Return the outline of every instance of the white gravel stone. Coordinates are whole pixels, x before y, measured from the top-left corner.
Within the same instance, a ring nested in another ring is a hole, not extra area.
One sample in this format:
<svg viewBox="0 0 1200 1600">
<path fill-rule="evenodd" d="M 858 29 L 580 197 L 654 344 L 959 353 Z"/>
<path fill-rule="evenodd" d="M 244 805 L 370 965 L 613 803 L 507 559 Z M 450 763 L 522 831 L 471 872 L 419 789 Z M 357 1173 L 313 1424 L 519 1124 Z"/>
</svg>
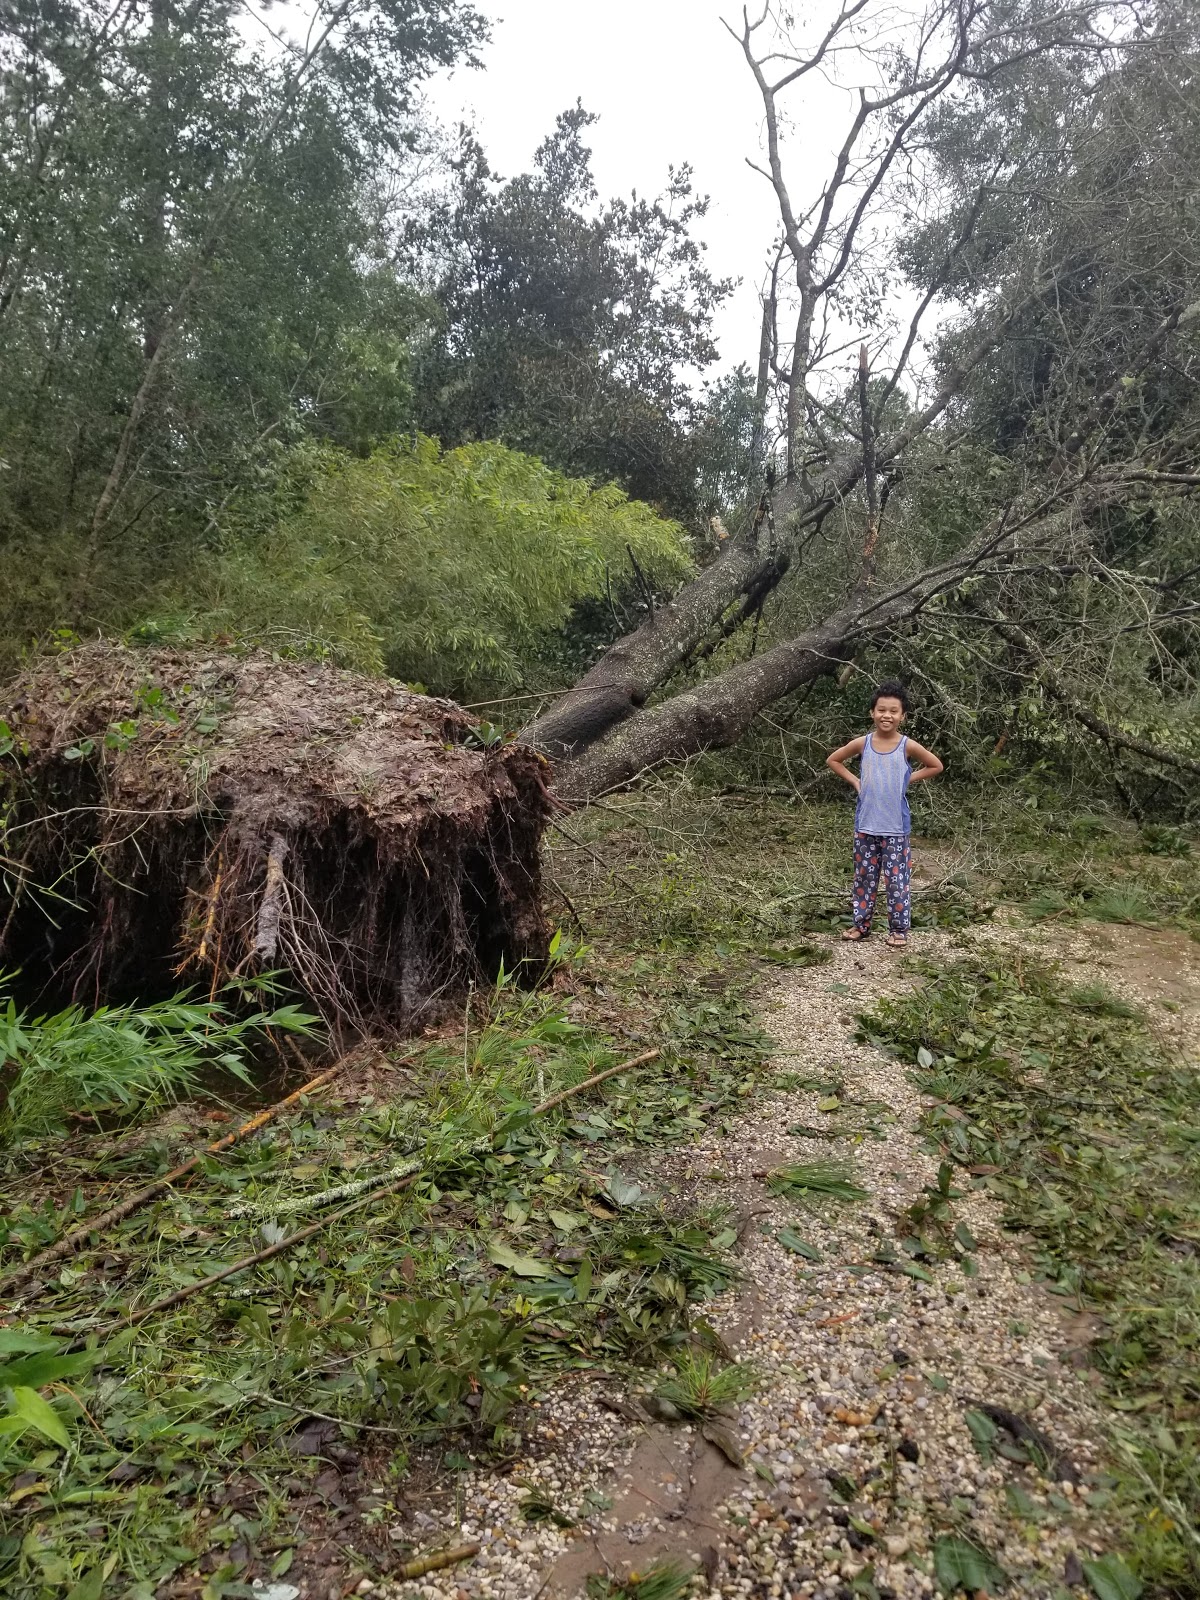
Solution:
<svg viewBox="0 0 1200 1600">
<path fill-rule="evenodd" d="M 996 1205 L 984 1191 L 969 1192 L 953 1206 L 979 1243 L 975 1280 L 946 1265 L 933 1269 L 934 1284 L 878 1268 L 869 1258 L 895 1237 L 898 1217 L 936 1176 L 937 1163 L 917 1132 L 924 1102 L 903 1067 L 855 1040 L 852 1013 L 909 984 L 903 963 L 877 939 L 864 946 L 833 942 L 831 963 L 790 975 L 767 1000 L 764 1022 L 777 1042 L 779 1070 L 806 1082 L 841 1079 L 841 1108 L 834 1118 L 819 1110 L 820 1089 L 797 1087 L 751 1107 L 724 1138 L 713 1132 L 655 1169 L 681 1188 L 740 1210 L 766 1208 L 744 1235 L 738 1286 L 703 1309 L 740 1359 L 753 1361 L 764 1381 L 737 1418 L 752 1461 L 775 1481 L 752 1475 L 723 1505 L 704 1509 L 705 1524 L 723 1531 L 714 1597 L 839 1597 L 849 1579 L 873 1562 L 876 1586 L 902 1600 L 933 1593 L 929 1554 L 953 1513 L 1002 1561 L 1011 1579 L 1009 1593 L 1037 1600 L 1061 1589 L 1068 1552 L 1105 1549 L 1105 1527 L 1091 1517 L 1084 1493 L 1039 1479 L 1033 1467 L 980 1461 L 962 1415 L 969 1401 L 997 1403 L 1032 1421 L 1085 1476 L 1101 1463 L 1103 1430 L 1091 1389 L 1069 1362 L 1070 1342 L 1057 1305 L 1033 1283 L 1018 1241 L 1002 1229 Z M 530 1458 L 503 1472 L 469 1474 L 464 1515 L 494 1535 L 474 1563 L 411 1585 L 379 1585 L 381 1600 L 493 1595 L 499 1600 L 556 1600 L 553 1565 L 575 1537 L 616 1529 L 615 1519 L 597 1514 L 579 1531 L 529 1527 L 519 1517 L 520 1479 L 554 1485 L 556 1501 L 573 1509 L 598 1485 L 615 1498 L 638 1431 L 595 1407 L 600 1380 L 575 1374 L 554 1387 L 526 1428 Z M 805 1210 L 789 1199 L 771 1199 L 756 1174 L 768 1163 L 834 1159 L 849 1161 L 870 1198 L 862 1205 Z M 916 950 L 949 957 L 969 941 L 1047 948 L 1094 976 L 1096 949 L 1082 936 L 1000 922 L 976 930 L 916 935 Z M 1018 1482 L 1037 1507 L 1047 1507 L 1050 1490 L 1066 1507 L 1028 1525 L 1015 1515 L 1004 1490 Z M 788 1253 L 774 1237 L 786 1222 L 822 1253 L 818 1264 Z M 856 1137 L 818 1138 L 784 1131 L 797 1124 L 823 1130 L 845 1115 L 859 1125 Z M 699 1535 L 661 1515 L 646 1519 L 647 1537 L 677 1526 L 681 1554 L 694 1550 Z M 855 1497 L 844 1506 L 826 1475 L 851 1480 Z"/>
</svg>

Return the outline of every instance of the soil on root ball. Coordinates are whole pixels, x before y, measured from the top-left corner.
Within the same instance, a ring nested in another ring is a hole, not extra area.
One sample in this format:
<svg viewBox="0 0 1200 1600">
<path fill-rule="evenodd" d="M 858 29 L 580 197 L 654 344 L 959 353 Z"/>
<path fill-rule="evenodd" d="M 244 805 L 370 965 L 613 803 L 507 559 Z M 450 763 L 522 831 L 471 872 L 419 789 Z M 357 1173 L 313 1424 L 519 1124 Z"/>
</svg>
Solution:
<svg viewBox="0 0 1200 1600">
<path fill-rule="evenodd" d="M 139 649 L 96 643 L 36 661 L 0 694 L 0 965 L 20 968 L 19 988 L 38 1003 L 142 1001 L 267 970 L 282 970 L 340 1033 L 407 1030 L 438 1015 L 472 983 L 492 981 L 500 969 L 536 971 L 547 954 L 548 931 L 540 901 L 539 845 L 551 809 L 544 759 L 520 744 L 486 745 L 472 719 L 454 703 L 413 693 L 397 683 L 307 662 L 205 649 Z"/>
</svg>

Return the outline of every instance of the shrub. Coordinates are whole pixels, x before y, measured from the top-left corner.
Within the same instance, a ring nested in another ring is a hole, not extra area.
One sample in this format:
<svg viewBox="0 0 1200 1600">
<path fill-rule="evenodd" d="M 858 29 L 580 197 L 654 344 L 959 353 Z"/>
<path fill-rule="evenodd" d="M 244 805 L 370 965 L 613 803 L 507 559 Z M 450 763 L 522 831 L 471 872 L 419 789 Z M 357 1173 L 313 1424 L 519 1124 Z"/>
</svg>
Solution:
<svg viewBox="0 0 1200 1600">
<path fill-rule="evenodd" d="M 443 452 L 436 440 L 418 435 L 414 441 L 398 440 L 361 460 L 330 448 L 299 454 L 292 471 L 308 478 L 307 494 L 267 535 L 232 541 L 212 568 L 195 574 L 200 601 L 188 607 L 188 625 L 208 633 L 231 632 L 250 642 L 328 652 L 344 663 L 468 697 L 521 684 L 530 661 L 566 623 L 577 604 L 634 582 L 631 554 L 651 584 L 674 583 L 690 568 L 681 528 L 611 485 L 596 487 L 492 441 Z"/>
<path fill-rule="evenodd" d="M 214 1069 L 244 1083 L 249 1081 L 246 1048 L 269 1027 L 307 1034 L 317 1019 L 289 1006 L 237 1018 L 224 1000 L 191 1001 L 185 993 L 149 1006 L 103 1007 L 91 1013 L 76 1005 L 46 1016 L 31 1017 L 0 995 L 0 1145 L 60 1131 L 71 1112 L 128 1114 L 153 1110 L 199 1091 L 202 1072 Z"/>
</svg>

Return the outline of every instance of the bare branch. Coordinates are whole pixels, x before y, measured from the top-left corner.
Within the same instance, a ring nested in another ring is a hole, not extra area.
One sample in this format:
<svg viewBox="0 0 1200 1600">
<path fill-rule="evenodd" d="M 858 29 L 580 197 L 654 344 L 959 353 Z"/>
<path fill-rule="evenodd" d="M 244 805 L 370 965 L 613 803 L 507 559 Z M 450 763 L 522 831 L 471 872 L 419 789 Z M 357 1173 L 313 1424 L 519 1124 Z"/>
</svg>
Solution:
<svg viewBox="0 0 1200 1600">
<path fill-rule="evenodd" d="M 858 383 L 864 486 L 867 505 L 867 527 L 862 558 L 861 571 L 855 593 L 865 593 L 871 586 L 876 572 L 879 529 L 879 505 L 877 488 L 873 422 L 868 388 L 869 370 L 867 345 L 861 344 L 859 352 Z"/>
</svg>

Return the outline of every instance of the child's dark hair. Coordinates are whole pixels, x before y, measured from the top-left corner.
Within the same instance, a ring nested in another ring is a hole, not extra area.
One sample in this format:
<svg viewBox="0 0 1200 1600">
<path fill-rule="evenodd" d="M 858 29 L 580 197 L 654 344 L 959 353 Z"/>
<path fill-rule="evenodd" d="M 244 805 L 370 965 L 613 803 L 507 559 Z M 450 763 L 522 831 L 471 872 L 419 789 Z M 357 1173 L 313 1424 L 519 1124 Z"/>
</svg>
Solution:
<svg viewBox="0 0 1200 1600">
<path fill-rule="evenodd" d="M 871 702 L 872 711 L 881 698 L 894 698 L 900 701 L 903 713 L 907 715 L 910 710 L 909 699 L 905 685 L 898 680 L 885 680 L 878 685 L 874 691 Z"/>
</svg>

